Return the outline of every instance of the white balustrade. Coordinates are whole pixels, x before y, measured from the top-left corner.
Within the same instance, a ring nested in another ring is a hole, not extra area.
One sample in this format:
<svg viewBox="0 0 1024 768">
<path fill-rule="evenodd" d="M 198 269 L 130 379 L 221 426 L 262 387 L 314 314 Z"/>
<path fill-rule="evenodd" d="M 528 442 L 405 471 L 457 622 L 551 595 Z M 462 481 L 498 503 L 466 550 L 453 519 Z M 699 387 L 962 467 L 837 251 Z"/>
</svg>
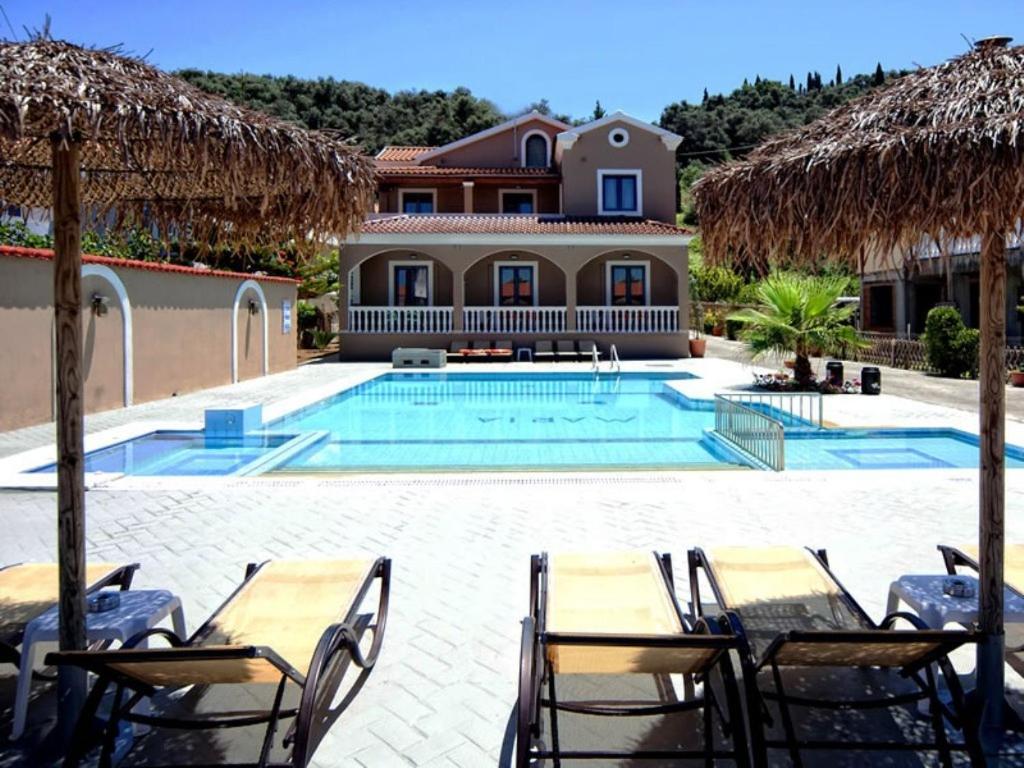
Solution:
<svg viewBox="0 0 1024 768">
<path fill-rule="evenodd" d="M 463 327 L 466 334 L 508 334 L 563 333 L 566 329 L 566 308 L 541 306 L 518 307 L 488 306 L 486 307 L 465 307 L 463 311 Z"/>
<path fill-rule="evenodd" d="M 679 311 L 677 306 L 581 306 L 576 309 L 577 332 L 591 334 L 629 334 L 674 333 L 679 332 Z"/>
<path fill-rule="evenodd" d="M 398 307 L 360 306 L 348 308 L 348 332 L 368 334 L 413 334 L 420 333 L 425 334 L 448 333 L 452 332 L 452 307 Z"/>
</svg>

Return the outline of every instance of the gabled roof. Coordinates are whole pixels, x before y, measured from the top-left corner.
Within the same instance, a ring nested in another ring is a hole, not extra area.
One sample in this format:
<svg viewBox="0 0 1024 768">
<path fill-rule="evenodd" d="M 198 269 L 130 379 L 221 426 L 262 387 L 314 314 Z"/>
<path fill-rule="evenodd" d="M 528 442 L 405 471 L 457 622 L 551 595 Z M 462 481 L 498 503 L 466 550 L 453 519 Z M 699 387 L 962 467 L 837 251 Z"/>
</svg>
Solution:
<svg viewBox="0 0 1024 768">
<path fill-rule="evenodd" d="M 375 155 L 374 159 L 383 162 L 406 162 L 413 161 L 419 156 L 437 147 L 431 146 L 389 145 L 384 147 Z"/>
<path fill-rule="evenodd" d="M 570 128 L 558 134 L 555 141 L 567 149 L 572 147 L 581 134 L 596 130 L 615 122 L 623 122 L 629 125 L 649 132 L 659 136 L 667 149 L 673 151 L 677 148 L 683 137 L 652 124 L 645 122 L 620 111 L 616 111 L 598 119 L 582 125 Z"/>
<path fill-rule="evenodd" d="M 533 111 L 511 119 L 493 127 L 476 133 L 433 149 L 415 158 L 418 163 L 441 156 L 449 152 L 498 134 L 529 122 L 538 121 L 562 131 L 571 127 L 567 124 L 536 111 Z"/>
</svg>

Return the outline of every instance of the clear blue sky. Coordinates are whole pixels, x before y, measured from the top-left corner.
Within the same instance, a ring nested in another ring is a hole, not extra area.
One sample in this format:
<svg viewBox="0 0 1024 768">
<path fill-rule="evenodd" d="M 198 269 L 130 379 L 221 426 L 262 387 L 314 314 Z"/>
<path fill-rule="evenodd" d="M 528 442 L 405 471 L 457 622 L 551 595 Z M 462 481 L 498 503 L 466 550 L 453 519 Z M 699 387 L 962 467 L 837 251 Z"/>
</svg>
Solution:
<svg viewBox="0 0 1024 768">
<path fill-rule="evenodd" d="M 621 109 L 644 119 L 657 120 L 663 105 L 683 99 L 698 101 L 705 86 L 711 92 L 728 91 L 756 75 L 782 80 L 818 69 L 827 83 L 840 63 L 845 75 L 872 71 L 879 60 L 888 69 L 934 64 L 966 50 L 964 39 L 1006 33 L 1024 45 L 1024 6 L 1020 0 L 902 0 L 826 2 L 731 0 L 653 1 L 647 0 L 546 0 L 436 0 L 432 2 L 324 0 L 303 2 L 203 0 L 0 0 L 20 38 L 23 26 L 38 27 L 49 12 L 55 37 L 92 45 L 121 44 L 165 69 L 192 67 L 233 73 L 250 72 L 356 80 L 387 89 L 450 89 L 462 84 L 509 112 L 546 97 L 554 110 L 582 118 L 590 113 L 597 98 L 607 110 Z M 0 18 L 2 35 L 12 34 Z"/>
</svg>

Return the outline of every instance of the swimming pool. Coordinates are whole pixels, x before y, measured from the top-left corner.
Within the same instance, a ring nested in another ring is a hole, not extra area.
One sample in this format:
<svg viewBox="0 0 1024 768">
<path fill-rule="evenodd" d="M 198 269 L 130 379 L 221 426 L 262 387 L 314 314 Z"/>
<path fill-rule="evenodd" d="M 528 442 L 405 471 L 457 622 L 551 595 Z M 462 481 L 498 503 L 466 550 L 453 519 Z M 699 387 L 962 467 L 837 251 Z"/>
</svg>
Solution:
<svg viewBox="0 0 1024 768">
<path fill-rule="evenodd" d="M 232 437 L 212 437 L 200 432 L 156 432 L 87 454 L 86 471 L 146 475 L 206 475 L 305 474 L 359 471 L 565 470 L 750 468 L 756 465 L 714 432 L 713 402 L 684 397 L 673 385 L 696 377 L 685 372 L 585 373 L 399 373 L 388 373 L 264 425 L 260 431 Z M 905 469 L 977 467 L 978 437 L 951 429 L 818 429 L 770 409 L 768 414 L 784 422 L 786 469 Z M 1024 449 L 1007 445 L 1007 468 L 1024 468 Z M 53 464 L 33 471 L 54 472 Z"/>
</svg>

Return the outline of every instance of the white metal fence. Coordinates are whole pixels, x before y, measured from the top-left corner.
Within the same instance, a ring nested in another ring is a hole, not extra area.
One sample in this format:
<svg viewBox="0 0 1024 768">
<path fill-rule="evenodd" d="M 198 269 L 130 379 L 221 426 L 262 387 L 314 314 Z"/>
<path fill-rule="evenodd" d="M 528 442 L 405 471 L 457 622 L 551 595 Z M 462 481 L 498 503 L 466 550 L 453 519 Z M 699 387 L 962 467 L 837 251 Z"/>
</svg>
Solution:
<svg viewBox="0 0 1024 768">
<path fill-rule="evenodd" d="M 822 394 L 815 392 L 738 392 L 734 393 L 721 393 L 716 396 L 729 401 L 742 404 L 783 422 L 785 426 L 799 426 L 803 424 L 819 427 L 823 426 L 823 403 Z"/>
<path fill-rule="evenodd" d="M 775 471 L 781 471 L 785 468 L 784 429 L 782 422 L 771 417 L 747 404 L 735 401 L 721 395 L 715 395 L 715 432 L 721 437 Z"/>
</svg>

